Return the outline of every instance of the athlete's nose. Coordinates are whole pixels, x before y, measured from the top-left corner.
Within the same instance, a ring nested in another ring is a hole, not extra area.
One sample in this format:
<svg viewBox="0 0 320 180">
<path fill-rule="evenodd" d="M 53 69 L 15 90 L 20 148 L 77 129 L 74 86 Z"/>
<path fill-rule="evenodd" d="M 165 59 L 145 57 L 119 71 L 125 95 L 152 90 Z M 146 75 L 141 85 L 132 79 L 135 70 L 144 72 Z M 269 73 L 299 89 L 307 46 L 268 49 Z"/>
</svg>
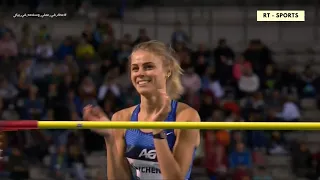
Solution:
<svg viewBox="0 0 320 180">
<path fill-rule="evenodd" d="M 145 76 L 145 72 L 141 67 L 137 73 L 137 76 L 140 77 L 144 77 Z"/>
</svg>

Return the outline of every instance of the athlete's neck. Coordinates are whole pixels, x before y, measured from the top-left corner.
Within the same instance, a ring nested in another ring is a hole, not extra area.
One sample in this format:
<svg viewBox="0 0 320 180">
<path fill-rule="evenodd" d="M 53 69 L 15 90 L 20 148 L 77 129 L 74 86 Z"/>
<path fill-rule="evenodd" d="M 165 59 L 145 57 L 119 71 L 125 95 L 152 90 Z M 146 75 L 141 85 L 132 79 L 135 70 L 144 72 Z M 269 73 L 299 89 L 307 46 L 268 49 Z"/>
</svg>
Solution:
<svg viewBox="0 0 320 180">
<path fill-rule="evenodd" d="M 157 96 L 149 97 L 141 96 L 141 101 L 140 105 L 141 111 L 142 111 L 148 114 L 154 113 L 155 111 L 159 111 L 162 107 L 163 106 L 163 102 L 161 98 L 161 96 Z M 170 111 L 170 106 L 168 107 L 169 109 Z"/>
</svg>

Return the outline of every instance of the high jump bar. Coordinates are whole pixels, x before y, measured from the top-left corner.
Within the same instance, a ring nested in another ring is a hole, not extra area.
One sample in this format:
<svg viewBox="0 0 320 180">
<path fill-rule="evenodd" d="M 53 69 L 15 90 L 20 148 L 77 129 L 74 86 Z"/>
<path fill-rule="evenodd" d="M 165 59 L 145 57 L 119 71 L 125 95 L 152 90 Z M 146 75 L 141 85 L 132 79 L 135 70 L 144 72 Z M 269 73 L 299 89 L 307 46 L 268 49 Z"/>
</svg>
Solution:
<svg viewBox="0 0 320 180">
<path fill-rule="evenodd" d="M 119 121 L 112 121 L 114 122 L 106 121 L 48 121 L 26 120 L 11 121 L 5 120 L 7 121 L 0 121 L 0 130 L 3 131 L 26 130 L 35 129 L 213 129 L 211 130 L 218 129 L 243 130 L 320 130 L 320 123 L 316 122 L 141 122 Z"/>
</svg>

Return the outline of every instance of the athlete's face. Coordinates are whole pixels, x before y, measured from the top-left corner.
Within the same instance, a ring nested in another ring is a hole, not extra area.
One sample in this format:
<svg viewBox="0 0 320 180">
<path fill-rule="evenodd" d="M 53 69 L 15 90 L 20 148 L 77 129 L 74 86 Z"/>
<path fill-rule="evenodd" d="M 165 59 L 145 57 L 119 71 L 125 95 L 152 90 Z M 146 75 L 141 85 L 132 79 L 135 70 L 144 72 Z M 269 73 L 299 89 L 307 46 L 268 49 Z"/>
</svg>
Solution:
<svg viewBox="0 0 320 180">
<path fill-rule="evenodd" d="M 152 94 L 154 92 L 158 89 L 164 89 L 166 84 L 166 73 L 164 68 L 162 59 L 149 52 L 141 50 L 140 50 L 133 52 L 131 56 L 131 63 L 130 67 L 131 75 L 131 79 L 132 83 L 138 92 L 139 94 L 144 95 Z"/>
</svg>

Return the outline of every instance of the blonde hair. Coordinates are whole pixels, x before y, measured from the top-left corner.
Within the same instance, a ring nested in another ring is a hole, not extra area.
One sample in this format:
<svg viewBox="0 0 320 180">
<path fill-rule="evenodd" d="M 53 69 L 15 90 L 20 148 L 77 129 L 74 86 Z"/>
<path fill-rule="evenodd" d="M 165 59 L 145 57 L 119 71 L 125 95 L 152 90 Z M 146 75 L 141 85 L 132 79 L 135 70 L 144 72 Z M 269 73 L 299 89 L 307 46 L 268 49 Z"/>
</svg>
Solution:
<svg viewBox="0 0 320 180">
<path fill-rule="evenodd" d="M 180 98 L 184 91 L 180 78 L 183 73 L 183 71 L 176 57 L 175 51 L 170 47 L 159 41 L 153 40 L 145 42 L 139 44 L 134 47 L 132 52 L 134 52 L 140 50 L 152 53 L 153 54 L 162 59 L 164 63 L 164 67 L 168 69 L 167 80 L 167 92 L 170 98 L 175 99 L 175 100 Z"/>
</svg>

